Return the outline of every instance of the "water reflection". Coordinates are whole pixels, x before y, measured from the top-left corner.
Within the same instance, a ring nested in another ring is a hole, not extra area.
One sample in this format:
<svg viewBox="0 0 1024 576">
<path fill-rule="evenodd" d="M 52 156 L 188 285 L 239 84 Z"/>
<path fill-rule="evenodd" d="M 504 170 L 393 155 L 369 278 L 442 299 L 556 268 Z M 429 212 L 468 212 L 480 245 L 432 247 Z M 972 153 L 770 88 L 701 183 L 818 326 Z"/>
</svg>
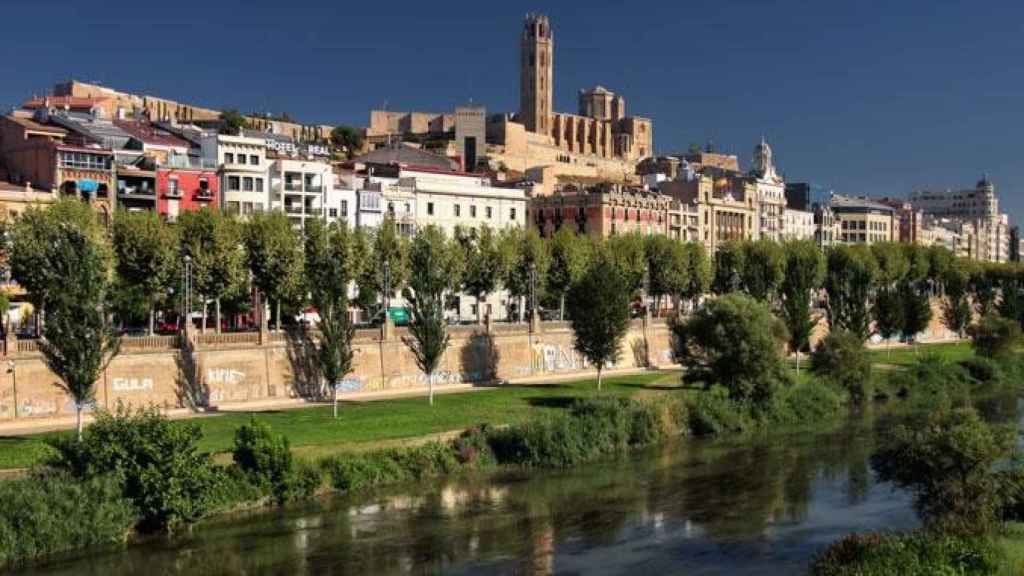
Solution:
<svg viewBox="0 0 1024 576">
<path fill-rule="evenodd" d="M 356 498 L 341 498 L 270 513 L 255 513 L 204 524 L 187 536 L 37 567 L 24 573 L 89 574 L 471 574 L 616 574 L 620 573 L 753 574 L 803 573 L 809 559 L 831 541 L 853 530 L 902 529 L 917 525 L 906 495 L 876 483 L 868 462 L 882 416 L 856 420 L 831 432 L 771 435 L 751 441 L 691 442 L 661 448 L 621 462 L 599 463 L 569 472 L 505 473 L 496 478 L 463 478 Z M 1015 420 L 1019 404 L 1012 398 L 985 403 L 984 413 L 996 420 Z"/>
</svg>

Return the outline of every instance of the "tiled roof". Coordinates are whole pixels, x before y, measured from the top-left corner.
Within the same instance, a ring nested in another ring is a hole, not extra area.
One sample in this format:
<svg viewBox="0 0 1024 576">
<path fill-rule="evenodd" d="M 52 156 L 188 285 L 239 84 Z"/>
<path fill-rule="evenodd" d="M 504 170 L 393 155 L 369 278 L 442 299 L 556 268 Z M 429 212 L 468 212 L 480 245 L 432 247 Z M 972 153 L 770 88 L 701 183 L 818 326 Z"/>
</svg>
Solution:
<svg viewBox="0 0 1024 576">
<path fill-rule="evenodd" d="M 22 126 L 27 130 L 50 133 L 56 135 L 66 135 L 67 131 L 59 127 L 41 124 L 31 119 L 13 115 L 9 115 L 5 117 L 13 122 Z"/>
<path fill-rule="evenodd" d="M 111 99 L 107 97 L 101 97 L 95 98 L 87 97 L 65 96 L 44 96 L 42 97 L 35 97 L 24 102 L 21 107 L 28 109 L 34 109 L 46 107 L 61 108 L 67 107 L 73 109 L 90 109 L 94 106 Z"/>
<path fill-rule="evenodd" d="M 376 164 L 395 164 L 422 167 L 431 167 L 449 170 L 455 170 L 457 165 L 454 161 L 444 156 L 409 146 L 401 145 L 402 146 L 374 150 L 352 160 L 353 163 Z"/>
<path fill-rule="evenodd" d="M 831 200 L 831 204 L 833 208 L 864 209 L 894 211 L 894 208 L 888 205 L 865 198 L 853 197 L 840 194 L 833 194 Z"/>
<path fill-rule="evenodd" d="M 127 121 L 115 120 L 114 124 L 119 128 L 145 144 L 157 146 L 163 146 L 185 148 L 190 148 L 190 143 L 184 139 L 180 138 L 169 132 L 151 124 L 134 121 Z"/>
</svg>

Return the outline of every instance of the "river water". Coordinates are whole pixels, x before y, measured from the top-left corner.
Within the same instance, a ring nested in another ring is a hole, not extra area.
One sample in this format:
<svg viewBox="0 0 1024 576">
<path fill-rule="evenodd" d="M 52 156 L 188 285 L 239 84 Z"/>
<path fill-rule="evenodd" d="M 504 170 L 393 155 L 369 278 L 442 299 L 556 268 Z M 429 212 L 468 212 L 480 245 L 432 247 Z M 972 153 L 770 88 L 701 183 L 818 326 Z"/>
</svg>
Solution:
<svg viewBox="0 0 1024 576">
<path fill-rule="evenodd" d="M 398 488 L 369 496 L 339 497 L 270 512 L 249 513 L 204 523 L 185 536 L 151 541 L 122 550 L 96 552 L 23 570 L 24 574 L 104 575 L 321 574 L 707 574 L 802 575 L 813 556 L 850 531 L 907 529 L 918 525 L 907 495 L 875 480 L 869 462 L 882 416 L 857 419 L 829 432 L 773 434 L 733 441 L 694 441 L 660 447 L 614 463 L 597 463 L 569 471 L 504 473 L 491 478 L 461 478 Z M 1017 398 L 988 401 L 982 410 L 993 421 L 1018 421 Z"/>
</svg>

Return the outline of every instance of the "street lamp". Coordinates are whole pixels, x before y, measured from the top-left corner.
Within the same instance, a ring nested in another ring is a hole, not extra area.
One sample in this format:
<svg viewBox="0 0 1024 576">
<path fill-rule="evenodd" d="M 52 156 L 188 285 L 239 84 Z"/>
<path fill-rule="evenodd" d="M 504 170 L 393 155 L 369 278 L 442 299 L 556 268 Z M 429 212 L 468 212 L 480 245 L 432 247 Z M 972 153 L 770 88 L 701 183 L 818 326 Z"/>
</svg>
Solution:
<svg viewBox="0 0 1024 576">
<path fill-rule="evenodd" d="M 16 365 L 14 360 L 8 360 L 7 364 L 8 368 L 8 372 L 12 375 L 12 392 L 14 407 L 14 417 L 17 418 L 18 416 L 18 400 L 17 396 L 16 373 Z"/>
<path fill-rule="evenodd" d="M 383 300 L 385 311 L 385 315 L 389 314 L 390 306 L 391 289 L 390 288 L 390 264 L 388 260 L 385 260 L 383 264 L 384 276 L 384 289 Z"/>
<path fill-rule="evenodd" d="M 191 257 L 186 254 L 183 258 L 184 265 L 182 282 L 183 284 L 182 296 L 183 320 L 183 331 L 187 338 L 189 330 L 191 319 L 190 320 L 191 310 Z"/>
<path fill-rule="evenodd" d="M 536 311 L 536 267 L 535 263 L 531 262 L 529 271 L 530 287 L 530 308 L 531 320 Z"/>
</svg>

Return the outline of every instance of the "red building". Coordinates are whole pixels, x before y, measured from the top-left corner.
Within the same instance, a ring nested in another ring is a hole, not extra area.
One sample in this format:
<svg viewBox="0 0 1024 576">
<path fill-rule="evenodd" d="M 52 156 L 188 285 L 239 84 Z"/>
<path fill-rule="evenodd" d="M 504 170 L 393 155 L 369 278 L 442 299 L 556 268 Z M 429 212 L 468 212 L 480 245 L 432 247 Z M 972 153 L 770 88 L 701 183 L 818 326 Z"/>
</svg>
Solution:
<svg viewBox="0 0 1024 576">
<path fill-rule="evenodd" d="M 157 211 L 169 221 L 175 221 L 181 211 L 198 210 L 204 207 L 218 208 L 220 204 L 219 181 L 216 168 L 203 165 L 202 160 L 194 157 L 172 157 L 169 162 L 158 166 L 156 175 Z"/>
</svg>

